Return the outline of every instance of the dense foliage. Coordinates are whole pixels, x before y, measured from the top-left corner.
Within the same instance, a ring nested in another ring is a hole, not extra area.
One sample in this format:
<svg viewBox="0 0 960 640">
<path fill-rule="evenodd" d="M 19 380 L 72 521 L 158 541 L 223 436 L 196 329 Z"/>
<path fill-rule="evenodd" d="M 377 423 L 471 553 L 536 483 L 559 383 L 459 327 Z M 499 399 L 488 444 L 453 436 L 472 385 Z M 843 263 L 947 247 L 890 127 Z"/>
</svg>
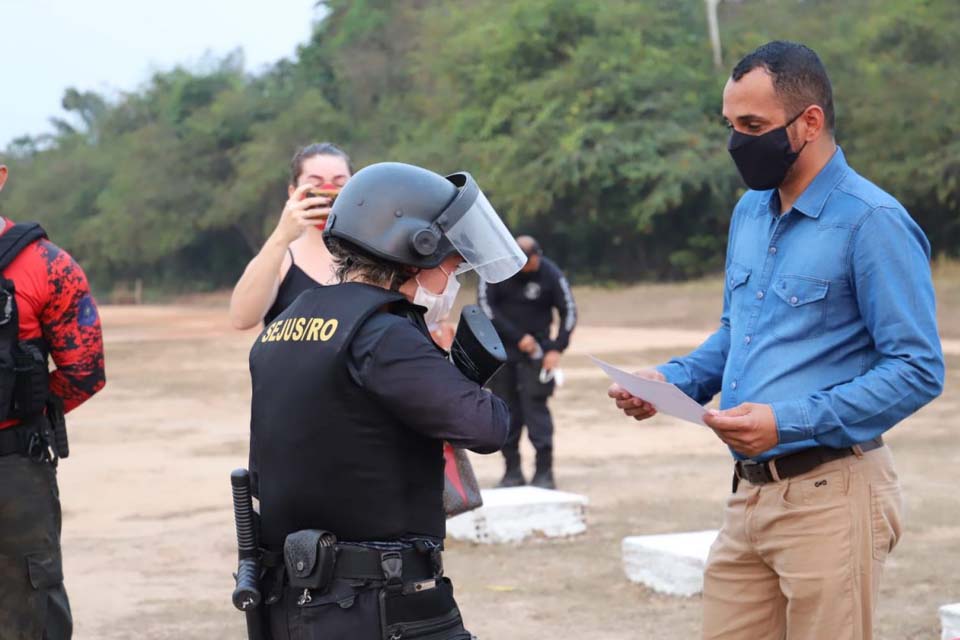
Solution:
<svg viewBox="0 0 960 640">
<path fill-rule="evenodd" d="M 834 81 L 839 139 L 854 167 L 900 198 L 927 231 L 938 254 L 960 255 L 960 17 L 960 3 L 950 0 L 726 0 L 719 11 L 726 69 L 713 68 L 703 0 L 471 0 L 328 0 L 326 15 L 296 55 L 257 75 L 246 73 L 239 53 L 201 68 L 158 72 L 137 91 L 112 99 L 70 88 L 62 100 L 70 121 L 56 121 L 56 135 L 16 139 L 1 157 L 11 168 L 11 180 L 0 201 L 5 216 L 42 220 L 54 238 L 80 258 L 100 290 L 139 277 L 154 289 L 201 289 L 231 284 L 274 224 L 284 201 L 288 160 L 298 145 L 317 140 L 334 140 L 351 152 L 357 165 L 388 159 L 419 163 L 439 171 L 470 170 L 516 231 L 536 234 L 549 253 L 583 281 L 687 277 L 716 269 L 721 264 L 730 210 L 742 188 L 724 148 L 726 137 L 719 114 L 721 90 L 733 62 L 755 46 L 776 37 L 804 41 L 820 53 Z"/>
</svg>

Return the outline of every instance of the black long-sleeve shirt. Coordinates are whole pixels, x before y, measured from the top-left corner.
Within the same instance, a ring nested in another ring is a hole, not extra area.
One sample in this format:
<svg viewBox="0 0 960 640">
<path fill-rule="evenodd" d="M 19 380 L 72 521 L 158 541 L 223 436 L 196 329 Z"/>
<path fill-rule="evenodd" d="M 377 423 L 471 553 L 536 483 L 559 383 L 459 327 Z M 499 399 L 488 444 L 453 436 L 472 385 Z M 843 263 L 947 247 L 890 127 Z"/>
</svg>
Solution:
<svg viewBox="0 0 960 640">
<path fill-rule="evenodd" d="M 500 449 L 506 439 L 509 426 L 509 410 L 501 399 L 465 377 L 415 325 L 411 319 L 380 312 L 365 322 L 353 339 L 347 364 L 351 377 L 377 401 L 408 427 L 426 436 L 447 441 L 453 445 L 480 453 L 491 453 Z"/>
<path fill-rule="evenodd" d="M 541 256 L 539 269 L 532 272 L 520 272 L 506 281 L 495 284 L 487 284 L 481 281 L 478 293 L 480 306 L 491 320 L 501 337 L 511 359 L 516 359 L 521 355 L 516 345 L 524 335 L 531 334 L 545 351 L 565 351 L 577 321 L 576 305 L 568 281 L 557 265 L 553 261 Z M 553 308 L 558 310 L 560 321 L 557 336 L 551 338 L 550 331 L 553 320 Z"/>
</svg>

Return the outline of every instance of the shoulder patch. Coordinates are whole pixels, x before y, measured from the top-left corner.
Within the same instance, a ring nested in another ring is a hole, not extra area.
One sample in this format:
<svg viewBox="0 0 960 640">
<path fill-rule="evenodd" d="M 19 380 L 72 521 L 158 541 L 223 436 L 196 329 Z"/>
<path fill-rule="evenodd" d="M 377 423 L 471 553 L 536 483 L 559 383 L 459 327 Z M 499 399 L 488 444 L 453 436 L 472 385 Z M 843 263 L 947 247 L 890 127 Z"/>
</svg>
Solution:
<svg viewBox="0 0 960 640">
<path fill-rule="evenodd" d="M 95 325 L 99 319 L 98 311 L 95 303 L 91 295 L 87 293 L 80 301 L 78 307 L 78 325 L 85 327 L 90 327 Z"/>
</svg>

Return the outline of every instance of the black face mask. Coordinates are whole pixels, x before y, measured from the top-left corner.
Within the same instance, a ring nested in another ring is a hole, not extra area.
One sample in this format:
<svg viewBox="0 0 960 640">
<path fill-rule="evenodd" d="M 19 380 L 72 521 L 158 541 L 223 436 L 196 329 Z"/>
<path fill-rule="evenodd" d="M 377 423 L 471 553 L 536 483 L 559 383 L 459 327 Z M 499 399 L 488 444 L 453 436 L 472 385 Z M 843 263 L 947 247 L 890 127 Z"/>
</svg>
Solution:
<svg viewBox="0 0 960 640">
<path fill-rule="evenodd" d="M 760 135 L 749 135 L 735 131 L 731 133 L 728 143 L 728 149 L 745 184 L 752 190 L 766 190 L 779 187 L 791 166 L 805 147 L 806 141 L 796 153 L 792 149 L 786 130 L 805 110 L 795 116 L 784 125 Z"/>
</svg>

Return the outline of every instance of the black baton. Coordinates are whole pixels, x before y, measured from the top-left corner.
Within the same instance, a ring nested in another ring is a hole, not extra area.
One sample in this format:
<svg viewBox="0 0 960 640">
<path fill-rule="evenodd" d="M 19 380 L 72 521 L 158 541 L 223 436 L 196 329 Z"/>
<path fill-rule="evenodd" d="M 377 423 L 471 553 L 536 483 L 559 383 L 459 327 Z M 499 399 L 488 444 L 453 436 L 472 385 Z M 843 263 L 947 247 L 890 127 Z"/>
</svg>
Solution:
<svg viewBox="0 0 960 640">
<path fill-rule="evenodd" d="M 261 595 L 259 589 L 260 568 L 257 535 L 251 496 L 249 472 L 243 468 L 234 470 L 231 474 L 232 493 L 238 546 L 238 569 L 236 575 L 236 587 L 232 596 L 234 606 L 245 613 L 248 636 L 249 640 L 265 640 L 261 610 Z"/>
</svg>

